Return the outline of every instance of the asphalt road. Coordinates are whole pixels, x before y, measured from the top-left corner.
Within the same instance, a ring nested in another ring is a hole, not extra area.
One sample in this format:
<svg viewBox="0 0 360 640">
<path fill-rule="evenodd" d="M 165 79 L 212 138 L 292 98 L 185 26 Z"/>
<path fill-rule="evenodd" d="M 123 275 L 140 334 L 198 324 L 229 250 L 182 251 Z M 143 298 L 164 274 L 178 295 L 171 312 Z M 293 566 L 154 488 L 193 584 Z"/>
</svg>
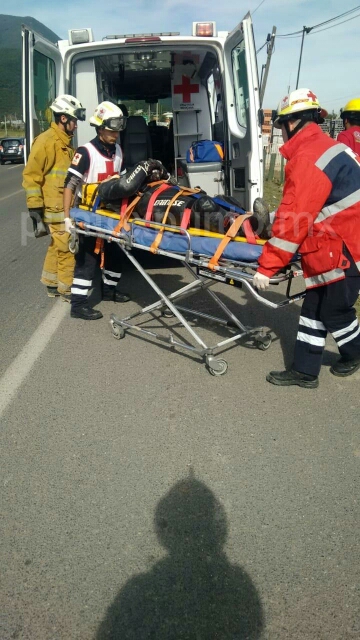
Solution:
<svg viewBox="0 0 360 640">
<path fill-rule="evenodd" d="M 1 528 L 1 640 L 101 640 L 110 639 L 195 640 L 265 639 L 274 640 L 344 640 L 360 638 L 359 547 L 359 481 L 360 471 L 359 392 L 360 372 L 345 380 L 332 377 L 328 369 L 337 356 L 329 338 L 318 390 L 273 387 L 265 381 L 266 372 L 290 362 L 300 307 L 294 305 L 281 311 L 271 311 L 253 302 L 240 289 L 217 284 L 219 295 L 249 324 L 264 324 L 272 329 L 275 339 L 267 352 L 236 345 L 223 354 L 230 366 L 225 377 L 211 377 L 197 357 L 165 347 L 159 343 L 128 334 L 121 342 L 112 338 L 108 320 L 114 308 L 121 317 L 154 298 L 138 272 L 126 265 L 121 286 L 134 297 L 126 306 L 100 302 L 97 289 L 92 300 L 104 312 L 104 319 L 90 323 L 70 319 L 68 303 L 48 299 L 39 280 L 48 239 L 33 239 L 21 187 L 21 166 L 0 166 L 0 279 L 1 375 L 0 382 Z M 144 262 L 158 283 L 167 290 L 187 280 L 187 273 L 178 264 L 144 256 Z M 213 344 L 226 334 L 223 329 L 200 321 L 198 332 Z M 191 301 L 203 309 L 208 307 L 201 298 Z M 279 300 L 283 295 L 278 289 L 269 296 Z"/>
</svg>

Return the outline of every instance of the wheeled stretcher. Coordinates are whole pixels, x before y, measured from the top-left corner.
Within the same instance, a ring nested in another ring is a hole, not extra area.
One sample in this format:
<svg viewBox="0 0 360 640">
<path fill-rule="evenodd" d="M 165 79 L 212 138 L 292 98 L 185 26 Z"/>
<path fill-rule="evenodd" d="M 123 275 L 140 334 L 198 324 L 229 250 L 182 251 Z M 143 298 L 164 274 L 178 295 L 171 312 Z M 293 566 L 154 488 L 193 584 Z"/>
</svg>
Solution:
<svg viewBox="0 0 360 640">
<path fill-rule="evenodd" d="M 244 238 L 237 237 L 229 231 L 226 236 L 197 229 L 186 229 L 136 218 L 136 212 L 129 221 L 114 212 L 99 209 L 93 211 L 81 206 L 70 211 L 75 223 L 70 242 L 70 249 L 75 252 L 79 234 L 95 237 L 104 242 L 116 242 L 122 251 L 158 296 L 155 302 L 121 319 L 112 313 L 110 321 L 113 336 L 117 339 L 123 338 L 127 331 L 133 331 L 158 340 L 172 347 L 178 347 L 194 353 L 201 357 L 210 373 L 216 376 L 226 373 L 228 366 L 226 361 L 214 354 L 235 341 L 250 341 L 261 350 L 269 349 L 272 339 L 271 333 L 262 327 L 247 327 L 210 288 L 215 283 L 221 282 L 245 287 L 258 302 L 273 309 L 280 309 L 303 298 L 305 293 L 291 294 L 291 285 L 294 278 L 303 274 L 295 260 L 286 270 L 271 278 L 270 285 L 287 282 L 286 297 L 279 303 L 275 303 L 260 295 L 251 283 L 265 240 L 257 240 L 250 243 Z M 191 276 L 192 281 L 170 294 L 165 294 L 141 265 L 133 254 L 132 249 L 142 250 L 179 260 Z M 188 315 L 209 320 L 229 329 L 231 336 L 210 346 L 206 344 L 186 317 Z M 189 341 L 176 338 L 171 330 L 165 335 L 136 324 L 136 320 L 153 318 L 157 313 L 163 317 L 176 317 L 189 336 Z M 215 304 L 221 309 L 225 318 L 216 317 L 200 311 L 179 306 L 178 301 L 202 291 L 207 291 Z"/>
</svg>

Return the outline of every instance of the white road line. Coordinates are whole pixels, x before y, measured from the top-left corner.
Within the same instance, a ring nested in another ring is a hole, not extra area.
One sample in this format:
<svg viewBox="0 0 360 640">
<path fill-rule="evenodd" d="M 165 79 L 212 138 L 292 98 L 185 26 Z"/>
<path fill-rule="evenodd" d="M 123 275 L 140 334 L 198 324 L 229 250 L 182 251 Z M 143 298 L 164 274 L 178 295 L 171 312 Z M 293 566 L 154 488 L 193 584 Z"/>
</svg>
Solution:
<svg viewBox="0 0 360 640">
<path fill-rule="evenodd" d="M 13 399 L 21 385 L 29 373 L 36 361 L 44 350 L 59 326 L 64 317 L 69 313 L 69 306 L 65 301 L 58 300 L 39 326 L 22 350 L 8 368 L 0 379 L 0 418 Z"/>
<path fill-rule="evenodd" d="M 2 201 L 8 198 L 18 194 L 24 191 L 25 190 L 21 189 L 8 195 L 0 198 L 0 201 Z"/>
</svg>

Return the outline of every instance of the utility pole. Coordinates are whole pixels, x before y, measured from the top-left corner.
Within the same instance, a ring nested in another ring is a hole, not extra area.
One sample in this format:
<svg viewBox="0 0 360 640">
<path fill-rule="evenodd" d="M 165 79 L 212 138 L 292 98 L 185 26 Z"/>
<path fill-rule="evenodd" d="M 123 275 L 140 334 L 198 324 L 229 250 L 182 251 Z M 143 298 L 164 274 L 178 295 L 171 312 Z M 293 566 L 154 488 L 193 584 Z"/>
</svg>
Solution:
<svg viewBox="0 0 360 640">
<path fill-rule="evenodd" d="M 313 27 L 307 28 L 309 27 L 304 26 L 303 29 L 301 45 L 299 61 L 297 78 L 296 85 L 296 87 L 294 88 L 298 89 L 299 80 L 301 63 L 302 59 L 302 55 L 303 49 L 304 40 L 305 32 L 307 35 L 311 31 Z"/>
<path fill-rule="evenodd" d="M 272 52 L 274 47 L 276 31 L 276 26 L 273 26 L 272 31 L 270 39 L 268 35 L 267 56 L 267 60 L 265 66 L 265 70 L 263 78 L 261 82 L 259 99 L 260 103 L 260 107 L 262 107 L 263 100 L 265 92 L 269 70 Z"/>
</svg>

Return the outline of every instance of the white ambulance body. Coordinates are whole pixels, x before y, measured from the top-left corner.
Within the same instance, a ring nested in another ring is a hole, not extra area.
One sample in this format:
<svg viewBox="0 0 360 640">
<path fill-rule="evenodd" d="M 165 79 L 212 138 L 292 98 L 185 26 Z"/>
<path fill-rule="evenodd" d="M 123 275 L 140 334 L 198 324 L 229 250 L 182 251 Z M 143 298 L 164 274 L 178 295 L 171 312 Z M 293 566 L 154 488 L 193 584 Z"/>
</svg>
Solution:
<svg viewBox="0 0 360 640">
<path fill-rule="evenodd" d="M 69 40 L 60 41 L 55 45 L 23 26 L 23 106 L 27 154 L 35 136 L 48 127 L 52 116 L 49 106 L 57 95 L 64 93 L 75 95 L 86 109 L 86 122 L 79 122 L 74 145 L 80 146 L 94 137 L 95 131 L 87 121 L 98 103 L 106 99 L 126 107 L 131 117 L 121 140 L 128 166 L 142 156 L 160 159 L 180 183 L 193 187 L 199 186 L 212 196 L 222 194 L 234 196 L 246 209 L 250 209 L 255 198 L 262 195 L 263 172 L 261 122 L 257 65 L 251 18 L 249 13 L 232 32 L 216 32 L 216 23 L 193 23 L 193 36 L 182 36 L 176 34 L 109 35 L 101 41 L 94 41 L 91 29 L 73 30 L 69 32 Z M 224 143 L 224 161 L 186 163 L 186 154 L 194 141 L 211 140 Z M 156 122 L 146 123 L 145 117 L 152 112 L 160 116 L 168 111 L 169 120 L 168 127 Z M 137 109 L 139 103 L 146 106 L 145 110 Z"/>
</svg>

